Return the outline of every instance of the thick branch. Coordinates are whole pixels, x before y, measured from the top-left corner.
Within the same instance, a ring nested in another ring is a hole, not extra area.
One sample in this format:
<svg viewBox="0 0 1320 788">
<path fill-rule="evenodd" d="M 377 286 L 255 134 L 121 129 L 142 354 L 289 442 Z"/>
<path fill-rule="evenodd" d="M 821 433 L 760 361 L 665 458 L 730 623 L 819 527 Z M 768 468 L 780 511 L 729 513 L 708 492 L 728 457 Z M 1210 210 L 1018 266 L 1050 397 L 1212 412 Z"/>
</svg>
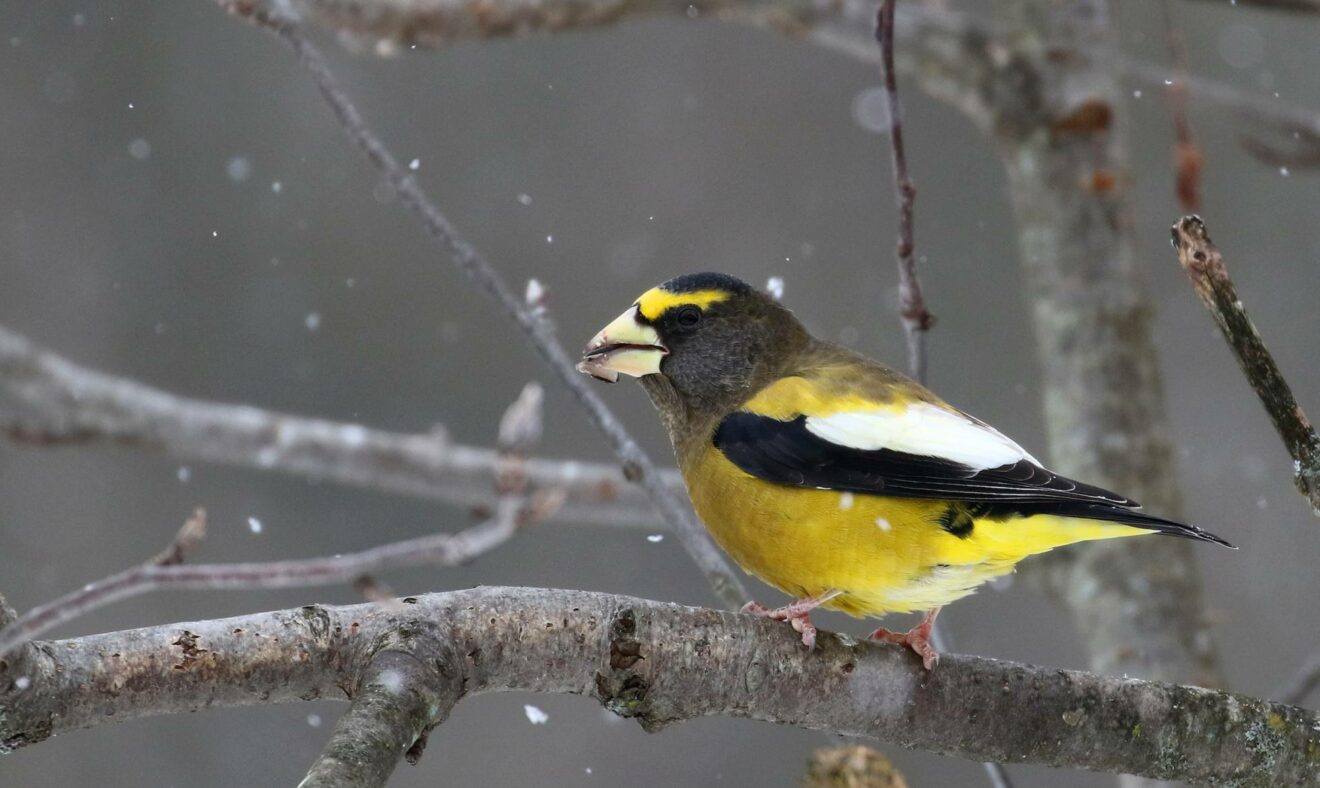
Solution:
<svg viewBox="0 0 1320 788">
<path fill-rule="evenodd" d="M 515 293 L 486 259 L 462 237 L 415 180 L 364 120 L 347 94 L 342 90 L 320 51 L 303 37 L 293 21 L 264 13 L 243 0 L 217 0 L 222 7 L 272 32 L 295 53 L 350 140 L 394 187 L 402 203 L 416 216 L 441 253 L 484 294 L 520 329 L 535 351 L 582 408 L 589 422 L 604 435 L 624 470 L 624 476 L 640 485 L 704 575 L 723 604 L 734 609 L 749 598 L 744 586 L 694 515 L 690 505 L 668 485 L 656 466 L 622 425 L 576 367 L 547 323 Z"/>
<path fill-rule="evenodd" d="M 399 649 L 395 647 L 377 652 L 356 692 L 349 709 L 338 721 L 326 747 L 298 788 L 376 788 L 384 785 L 404 754 L 414 764 L 424 746 L 426 733 L 445 719 L 462 695 L 459 672 L 451 669 L 452 656 L 426 658 L 415 652 L 428 646 L 447 645 L 445 640 Z"/>
<path fill-rule="evenodd" d="M 1198 296 L 1216 322 L 1235 356 L 1245 376 L 1257 395 L 1294 461 L 1294 480 L 1298 489 L 1320 517 L 1320 439 L 1292 392 L 1239 298 L 1220 252 L 1208 236 L 1204 223 L 1198 216 L 1187 216 L 1172 227 L 1172 241 L 1182 267 L 1189 277 Z"/>
<path fill-rule="evenodd" d="M 486 588 L 409 598 L 401 605 L 316 606 L 219 620 L 146 628 L 42 644 L 27 690 L 0 692 L 0 742 L 11 749 L 103 722 L 227 706 L 339 697 L 395 633 L 410 632 L 409 654 L 432 639 L 457 657 L 439 664 L 456 666 L 468 694 L 510 690 L 594 695 L 615 713 L 637 718 L 649 729 L 710 714 L 744 717 L 882 739 L 904 746 L 972 758 L 1124 772 L 1209 784 L 1248 786 L 1301 785 L 1314 778 L 1320 714 L 1223 692 L 947 654 L 933 673 L 923 673 L 908 652 L 886 645 L 826 635 L 815 652 L 805 652 L 791 629 L 761 618 L 597 593 L 535 589 Z"/>
</svg>

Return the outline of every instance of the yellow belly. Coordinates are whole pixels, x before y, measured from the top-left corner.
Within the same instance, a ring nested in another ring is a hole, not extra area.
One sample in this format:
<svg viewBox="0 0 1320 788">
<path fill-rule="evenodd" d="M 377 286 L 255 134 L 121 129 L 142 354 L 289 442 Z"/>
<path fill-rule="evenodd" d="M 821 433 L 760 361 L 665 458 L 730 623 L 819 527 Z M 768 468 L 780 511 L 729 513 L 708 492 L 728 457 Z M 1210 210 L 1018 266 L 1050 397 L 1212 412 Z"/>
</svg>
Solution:
<svg viewBox="0 0 1320 788">
<path fill-rule="evenodd" d="M 926 610 L 944 605 L 969 594 L 988 579 L 1009 573 L 1023 557 L 1075 542 L 1149 533 L 1140 529 L 1106 522 L 1039 516 L 1002 521 L 978 520 L 967 537 L 959 537 L 942 528 L 938 519 L 949 504 L 939 501 L 896 498 L 774 485 L 749 476 L 711 448 L 683 469 L 696 510 L 718 543 L 748 572 L 793 597 L 814 596 L 834 589 L 842 593 L 824 606 L 859 616 Z"/>
</svg>

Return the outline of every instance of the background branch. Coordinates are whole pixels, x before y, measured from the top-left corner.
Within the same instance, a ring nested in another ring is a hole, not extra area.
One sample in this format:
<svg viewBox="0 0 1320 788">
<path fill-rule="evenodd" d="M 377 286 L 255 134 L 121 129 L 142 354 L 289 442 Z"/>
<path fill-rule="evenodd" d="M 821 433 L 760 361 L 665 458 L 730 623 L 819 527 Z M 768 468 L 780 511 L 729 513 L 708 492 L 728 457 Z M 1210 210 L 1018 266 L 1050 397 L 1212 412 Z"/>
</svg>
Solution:
<svg viewBox="0 0 1320 788">
<path fill-rule="evenodd" d="M 406 434 L 264 410 L 248 405 L 233 405 L 186 398 L 137 382 L 81 367 L 0 325 L 0 392 L 9 406 L 0 408 L 0 434 L 21 445 L 64 446 L 100 443 L 162 452 L 177 458 L 282 472 L 381 491 L 435 499 L 461 506 L 494 509 L 500 462 L 499 451 L 449 442 L 440 426 L 428 433 Z M 561 521 L 629 525 L 650 528 L 667 528 L 639 488 L 628 484 L 617 465 L 568 459 L 527 459 L 519 465 L 531 488 L 562 490 L 565 504 L 550 517 Z M 664 470 L 660 477 L 677 492 L 683 484 L 675 470 Z"/>
<path fill-rule="evenodd" d="M 946 654 L 938 671 L 923 674 L 908 654 L 893 646 L 822 636 L 818 652 L 805 653 L 792 630 L 761 618 L 597 593 L 540 589 L 485 588 L 406 598 L 401 605 L 314 606 L 220 620 L 153 627 L 41 644 L 42 657 L 26 690 L 0 692 L 0 740 L 11 750 L 63 732 L 102 723 L 212 707 L 343 697 L 342 682 L 351 680 L 385 647 L 415 655 L 425 643 L 436 670 L 473 694 L 502 690 L 586 694 L 652 730 L 697 716 L 730 715 L 873 737 L 910 747 L 976 758 L 1135 773 L 1207 784 L 1301 785 L 1314 776 L 1317 713 L 1228 693 Z M 391 645 L 398 632 L 412 633 L 409 647 Z"/>
<path fill-rule="evenodd" d="M 384 569 L 420 566 L 453 566 L 463 564 L 507 541 L 521 527 L 536 520 L 538 508 L 553 509 L 556 495 L 553 491 L 542 495 L 525 510 L 515 498 L 504 502 L 499 513 L 487 521 L 456 533 L 437 534 L 381 545 L 354 553 L 284 561 L 185 565 L 178 563 L 162 564 L 157 559 L 88 584 L 53 601 L 35 607 L 0 631 L 0 656 L 54 628 L 117 601 L 157 590 L 241 590 L 304 587 L 349 582 Z M 172 553 L 172 546 L 161 555 Z"/>
<path fill-rule="evenodd" d="M 1172 241 L 1182 267 L 1192 282 L 1195 292 L 1212 316 L 1294 461 L 1294 483 L 1320 517 L 1320 440 L 1247 313 L 1226 268 L 1222 255 L 1210 239 L 1202 220 L 1194 215 L 1182 218 L 1172 229 Z"/>
<path fill-rule="evenodd" d="M 1309 695 L 1320 686 L 1320 653 L 1314 653 L 1309 659 L 1288 681 L 1271 693 L 1270 697 L 1278 699 L 1282 702 L 1295 705 L 1303 704 Z"/>
<path fill-rule="evenodd" d="M 916 190 L 908 172 L 901 111 L 894 64 L 894 19 L 896 0 L 882 0 L 876 19 L 875 35 L 881 51 L 881 68 L 888 119 L 892 170 L 898 217 L 898 236 L 895 251 L 899 275 L 900 316 L 908 348 L 909 374 L 919 382 L 926 382 L 925 333 L 931 328 L 935 320 L 926 307 L 916 267 L 914 229 L 914 206 Z"/>
<path fill-rule="evenodd" d="M 1016 221 L 1022 267 L 1039 353 L 1051 465 L 1059 471 L 1133 496 L 1159 515 L 1178 517 L 1181 509 L 1163 389 L 1150 324 L 1151 306 L 1136 271 L 1130 196 L 1120 179 L 1126 165 L 1115 68 L 1101 53 L 1112 52 L 1113 26 L 1103 1 L 1069 3 L 1066 13 L 1047 0 L 999 0 L 994 7 L 1006 48 L 996 125 Z M 1039 580 L 1070 612 L 1096 672 L 1223 686 L 1215 640 L 1207 620 L 1196 559 L 1183 539 L 1118 540 L 1055 551 L 1023 567 L 1025 576 Z M 1061 48 L 1089 53 L 1087 58 L 1061 59 L 1051 56 Z"/>
<path fill-rule="evenodd" d="M 1173 153 L 1176 196 L 1182 211 L 1191 212 L 1200 210 L 1203 156 L 1194 139 L 1189 115 L 1187 78 L 1188 72 L 1186 44 L 1182 33 L 1174 23 L 1170 0 L 1160 0 L 1161 15 L 1174 78 L 1165 91 L 1175 132 L 1175 143 Z"/>
<path fill-rule="evenodd" d="M 691 3 L 680 0 L 490 0 L 478 6 L 456 0 L 305 0 L 300 4 L 311 21 L 345 34 L 370 38 L 381 53 L 413 46 L 441 46 L 464 40 L 479 40 L 589 29 L 652 16 L 725 20 L 780 31 L 857 61 L 876 62 L 880 54 L 873 41 L 875 6 L 866 0 L 699 0 Z M 995 74 L 1007 64 L 991 56 L 992 33 L 976 18 L 927 4 L 897 8 L 895 15 L 895 37 L 905 44 L 895 52 L 895 67 L 912 76 L 926 93 L 960 108 L 969 119 L 988 132 L 992 127 Z M 1320 112 L 1204 78 L 1178 74 L 1166 67 L 1068 42 L 1074 54 L 1097 57 L 1132 82 L 1163 90 L 1175 83 L 1192 98 L 1208 106 L 1233 110 L 1245 120 L 1291 140 L 1295 130 L 1320 134 Z M 1243 0 L 1242 5 L 1293 11 L 1311 11 L 1320 6 L 1315 0 Z"/>
<path fill-rule="evenodd" d="M 587 377 L 577 372 L 574 362 L 560 345 L 546 321 L 524 303 L 477 250 L 464 240 L 416 181 L 366 123 L 339 84 L 318 49 L 303 37 L 293 21 L 270 15 L 242 0 L 216 0 L 222 7 L 270 31 L 295 52 L 301 65 L 307 70 L 347 136 L 394 187 L 402 203 L 412 211 L 441 252 L 520 329 L 538 355 L 582 408 L 589 422 L 604 435 L 622 465 L 625 478 L 641 486 L 726 607 L 738 608 L 750 597 L 732 569 L 695 516 L 689 504 L 669 487 L 652 461 L 598 396 Z"/>
</svg>

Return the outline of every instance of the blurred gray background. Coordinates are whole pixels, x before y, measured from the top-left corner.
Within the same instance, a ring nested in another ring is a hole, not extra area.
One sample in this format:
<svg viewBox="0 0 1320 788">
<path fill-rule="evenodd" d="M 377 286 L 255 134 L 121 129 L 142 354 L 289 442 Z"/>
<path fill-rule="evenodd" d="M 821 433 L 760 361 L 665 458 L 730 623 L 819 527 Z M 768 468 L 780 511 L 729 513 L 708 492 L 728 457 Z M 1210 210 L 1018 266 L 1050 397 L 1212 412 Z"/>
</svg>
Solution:
<svg viewBox="0 0 1320 788">
<path fill-rule="evenodd" d="M 546 377 L 522 340 L 450 267 L 343 136 L 308 79 L 281 45 L 203 2 L 62 2 L 0 3 L 0 322 L 80 362 L 189 395 L 416 432 L 443 422 L 458 441 L 490 445 L 500 413 L 526 380 Z M 543 280 L 564 342 L 573 349 L 647 287 L 676 273 L 717 268 L 758 283 L 782 275 L 788 303 L 816 330 L 901 366 L 904 356 L 895 313 L 892 192 L 886 138 L 865 129 L 854 105 L 878 82 L 875 69 L 775 35 L 707 21 L 655 20 L 555 38 L 474 44 L 380 60 L 324 42 L 361 109 L 461 229 L 511 281 Z M 1162 98 L 1150 87 L 1129 98 L 1140 260 L 1158 311 L 1156 326 L 1190 518 L 1241 545 L 1242 551 L 1200 550 L 1207 592 L 1234 688 L 1265 694 L 1318 646 L 1317 522 L 1290 486 L 1290 461 L 1177 266 L 1167 241 L 1176 210 L 1169 171 L 1170 121 Z M 0 588 L 20 610 L 154 554 L 196 504 L 211 511 L 212 529 L 199 560 L 248 560 L 340 552 L 466 524 L 470 514 L 425 502 L 215 466 L 111 448 L 39 449 L 0 444 Z M 992 145 L 952 110 L 904 86 L 912 170 L 918 184 L 917 240 L 930 307 L 941 319 L 930 340 L 932 385 L 949 399 L 1042 451 L 1038 372 L 1020 286 L 1004 179 Z M 795 785 L 820 734 L 746 721 L 707 718 L 649 736 L 583 698 L 504 695 L 467 700 L 435 735 L 420 766 L 400 768 L 392 785 Z M 1255 163 L 1238 145 L 1236 117 L 1193 102 L 1193 123 L 1206 155 L 1205 214 L 1251 311 L 1303 403 L 1319 414 L 1320 179 Z M 0 760 L 1 785 L 294 785 L 345 706 L 319 704 L 209 712 L 115 725 L 61 737 Z M 700 605 L 715 601 L 678 544 L 626 528 L 545 525 L 463 569 L 394 572 L 383 578 L 400 594 L 495 583 L 610 590 Z M 1196 72 L 1287 102 L 1320 108 L 1320 23 L 1198 1 L 1173 5 Z M 959 602 L 944 615 L 963 651 L 1048 665 L 1085 666 L 1067 616 L 1020 584 Z M 308 603 L 357 601 L 347 587 L 282 592 L 157 595 L 120 603 L 57 634 L 68 635 Z M 549 386 L 544 454 L 607 459 L 603 443 L 559 390 Z M 978 764 L 882 746 L 917 786 L 983 785 Z M 1117 4 L 1125 51 L 1166 60 L 1155 4 Z M 668 447 L 645 397 L 630 383 L 604 394 L 651 451 L 668 462 Z M 1019 786 L 1109 786 L 1111 778 L 1015 766 Z M 824 625 L 863 634 L 868 624 L 826 616 Z M 548 724 L 529 725 L 524 703 L 544 709 Z M 782 597 L 756 585 L 765 603 Z"/>
</svg>

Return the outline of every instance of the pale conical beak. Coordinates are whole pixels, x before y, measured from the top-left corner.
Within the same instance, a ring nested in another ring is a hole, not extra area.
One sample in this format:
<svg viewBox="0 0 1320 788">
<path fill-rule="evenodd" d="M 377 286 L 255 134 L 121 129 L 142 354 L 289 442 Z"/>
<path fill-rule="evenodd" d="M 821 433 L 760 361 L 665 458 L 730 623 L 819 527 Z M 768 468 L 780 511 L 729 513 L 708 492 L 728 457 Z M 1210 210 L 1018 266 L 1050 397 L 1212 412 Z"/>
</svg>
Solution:
<svg viewBox="0 0 1320 788">
<path fill-rule="evenodd" d="M 653 328 L 638 322 L 638 309 L 635 304 L 598 333 L 584 349 L 583 358 L 576 367 L 579 371 L 608 382 L 617 382 L 620 373 L 638 377 L 659 373 L 661 360 L 670 352 L 660 342 L 658 334 Z"/>
</svg>

